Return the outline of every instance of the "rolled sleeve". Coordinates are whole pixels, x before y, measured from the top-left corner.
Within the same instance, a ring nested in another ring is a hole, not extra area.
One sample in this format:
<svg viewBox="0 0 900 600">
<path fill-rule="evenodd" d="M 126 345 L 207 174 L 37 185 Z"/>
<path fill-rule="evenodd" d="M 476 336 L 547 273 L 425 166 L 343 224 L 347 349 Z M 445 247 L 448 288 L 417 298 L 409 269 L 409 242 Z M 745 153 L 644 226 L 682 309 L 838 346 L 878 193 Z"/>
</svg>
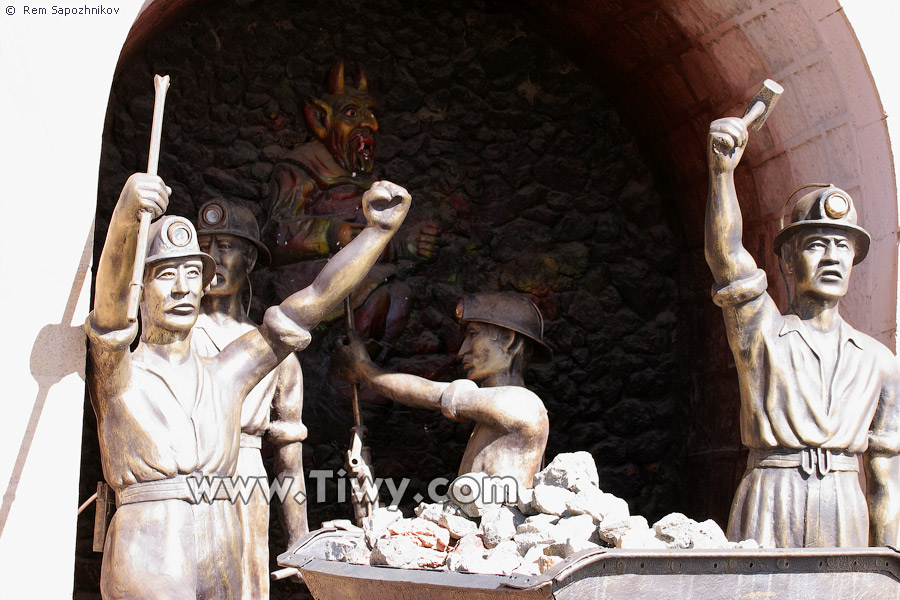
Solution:
<svg viewBox="0 0 900 600">
<path fill-rule="evenodd" d="M 722 287 L 713 286 L 712 291 L 712 298 L 714 303 L 718 306 L 724 308 L 740 305 L 750 301 L 765 293 L 767 286 L 767 278 L 764 270 L 758 268 L 755 273 L 745 278 L 739 279 L 728 284 Z"/>
<path fill-rule="evenodd" d="M 312 339 L 310 333 L 305 329 L 289 318 L 279 306 L 274 306 L 266 310 L 263 322 L 263 328 L 265 336 L 272 341 L 276 340 L 283 345 L 288 347 L 292 350 L 301 350 L 307 347 Z"/>
<path fill-rule="evenodd" d="M 440 399 L 441 403 L 441 411 L 444 416 L 455 421 L 462 421 L 465 420 L 457 416 L 461 401 L 461 396 L 466 393 L 474 391 L 478 389 L 477 384 L 470 380 L 463 379 L 452 382 L 443 392 Z"/>
<path fill-rule="evenodd" d="M 137 322 L 131 324 L 124 329 L 107 331 L 100 330 L 94 323 L 94 311 L 91 311 L 85 321 L 83 328 L 93 350 L 97 350 L 109 353 L 127 351 L 137 335 L 138 327 Z"/>
</svg>

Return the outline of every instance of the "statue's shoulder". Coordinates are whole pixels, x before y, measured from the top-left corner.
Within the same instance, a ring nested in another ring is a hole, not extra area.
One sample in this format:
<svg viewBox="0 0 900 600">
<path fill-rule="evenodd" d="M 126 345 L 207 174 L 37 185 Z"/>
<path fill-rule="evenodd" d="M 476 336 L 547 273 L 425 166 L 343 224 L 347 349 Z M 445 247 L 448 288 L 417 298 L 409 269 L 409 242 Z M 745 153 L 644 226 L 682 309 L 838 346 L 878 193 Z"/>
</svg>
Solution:
<svg viewBox="0 0 900 600">
<path fill-rule="evenodd" d="M 854 342 L 859 347 L 870 356 L 886 371 L 893 373 L 900 373 L 900 365 L 898 365 L 897 358 L 892 350 L 878 340 L 871 336 L 854 328 L 845 321 L 842 326 L 846 329 L 845 336 Z"/>
<path fill-rule="evenodd" d="M 515 397 L 518 402 L 538 408 L 546 413 L 546 408 L 541 398 L 534 392 L 526 387 L 514 385 L 510 385 L 508 386 L 503 386 L 502 389 L 511 396 Z"/>
</svg>

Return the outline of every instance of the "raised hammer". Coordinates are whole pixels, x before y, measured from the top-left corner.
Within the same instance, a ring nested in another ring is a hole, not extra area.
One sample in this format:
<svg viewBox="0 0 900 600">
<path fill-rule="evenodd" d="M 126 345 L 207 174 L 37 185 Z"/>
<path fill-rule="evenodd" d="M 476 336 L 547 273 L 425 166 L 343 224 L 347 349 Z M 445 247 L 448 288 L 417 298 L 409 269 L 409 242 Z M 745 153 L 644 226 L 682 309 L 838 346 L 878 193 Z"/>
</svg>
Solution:
<svg viewBox="0 0 900 600">
<path fill-rule="evenodd" d="M 757 131 L 762 127 L 784 90 L 782 86 L 770 79 L 766 79 L 759 91 L 751 101 L 742 119 L 746 126 L 750 129 Z"/>
</svg>

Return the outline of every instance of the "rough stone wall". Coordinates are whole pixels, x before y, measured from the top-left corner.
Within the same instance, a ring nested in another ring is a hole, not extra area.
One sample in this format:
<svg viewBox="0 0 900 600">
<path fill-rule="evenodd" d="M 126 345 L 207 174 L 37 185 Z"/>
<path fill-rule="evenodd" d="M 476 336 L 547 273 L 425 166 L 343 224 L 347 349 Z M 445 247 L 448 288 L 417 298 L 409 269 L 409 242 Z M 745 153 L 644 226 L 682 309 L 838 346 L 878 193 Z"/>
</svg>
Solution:
<svg viewBox="0 0 900 600">
<path fill-rule="evenodd" d="M 445 380 L 459 377 L 454 356 L 462 338 L 452 315 L 458 298 L 465 292 L 513 289 L 530 294 L 546 316 L 546 335 L 556 354 L 552 364 L 532 366 L 527 383 L 544 399 L 551 419 L 547 459 L 563 451 L 588 450 L 599 464 L 601 488 L 627 499 L 632 511 L 654 519 L 680 508 L 676 473 L 683 450 L 683 411 L 689 392 L 677 369 L 678 326 L 677 239 L 667 224 L 665 204 L 628 128 L 602 94 L 606 82 L 589 77 L 502 4 L 474 1 L 427 2 L 330 0 L 305 2 L 247 0 L 207 7 L 157 39 L 121 69 L 112 90 L 100 170 L 95 256 L 99 255 L 113 205 L 128 174 L 145 169 L 154 72 L 172 76 L 167 102 L 159 172 L 173 190 L 170 212 L 194 218 L 201 202 L 220 194 L 245 204 L 262 219 L 276 148 L 288 148 L 309 138 L 302 116 L 303 95 L 320 93 L 330 67 L 340 58 L 363 65 L 380 108 L 376 152 L 379 175 L 408 187 L 415 201 L 408 222 L 433 218 L 442 229 L 440 256 L 432 263 L 400 262 L 403 276 L 412 289 L 413 312 L 404 334 L 381 362 L 388 368 Z M 453 477 L 472 426 L 451 423 L 437 414 L 388 404 L 364 410 L 377 476 L 411 478 L 404 506 L 436 476 Z M 301 356 L 306 376 L 307 469 L 340 469 L 351 423 L 347 412 L 322 405 L 319 373 L 336 328 L 324 326 L 315 331 L 316 343 Z M 91 414 L 87 417 L 82 497 L 89 495 L 100 472 Z M 327 484 L 329 502 L 310 505 L 310 525 L 350 514 L 349 503 L 336 504 L 336 486 Z M 89 523 L 82 517 L 78 556 L 90 557 Z M 263 273 L 254 303 L 254 315 L 269 301 Z M 272 553 L 283 551 L 283 540 L 274 532 Z M 95 570 L 82 562 L 79 572 L 90 581 Z"/>
</svg>

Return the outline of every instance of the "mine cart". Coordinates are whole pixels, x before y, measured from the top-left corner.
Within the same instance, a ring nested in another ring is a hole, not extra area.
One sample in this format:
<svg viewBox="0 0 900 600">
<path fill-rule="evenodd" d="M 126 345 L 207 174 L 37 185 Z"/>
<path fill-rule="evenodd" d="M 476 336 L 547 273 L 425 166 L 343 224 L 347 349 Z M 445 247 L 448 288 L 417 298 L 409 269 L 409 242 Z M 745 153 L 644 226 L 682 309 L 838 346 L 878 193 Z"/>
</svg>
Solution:
<svg viewBox="0 0 900 600">
<path fill-rule="evenodd" d="M 520 575 L 505 576 L 459 573 L 441 570 L 403 569 L 351 564 L 324 559 L 324 546 L 330 540 L 353 538 L 360 534 L 323 528 L 312 533 L 277 559 L 281 566 L 297 569 L 316 600 L 444 600 L 545 599 L 570 600 L 612 598 L 658 600 L 665 598 L 716 600 L 721 599 L 810 599 L 873 600 L 900 599 L 900 554 L 894 548 L 730 550 L 675 550 L 655 551 L 604 549 L 589 550 L 573 555 L 544 574 L 532 576 Z"/>
</svg>

